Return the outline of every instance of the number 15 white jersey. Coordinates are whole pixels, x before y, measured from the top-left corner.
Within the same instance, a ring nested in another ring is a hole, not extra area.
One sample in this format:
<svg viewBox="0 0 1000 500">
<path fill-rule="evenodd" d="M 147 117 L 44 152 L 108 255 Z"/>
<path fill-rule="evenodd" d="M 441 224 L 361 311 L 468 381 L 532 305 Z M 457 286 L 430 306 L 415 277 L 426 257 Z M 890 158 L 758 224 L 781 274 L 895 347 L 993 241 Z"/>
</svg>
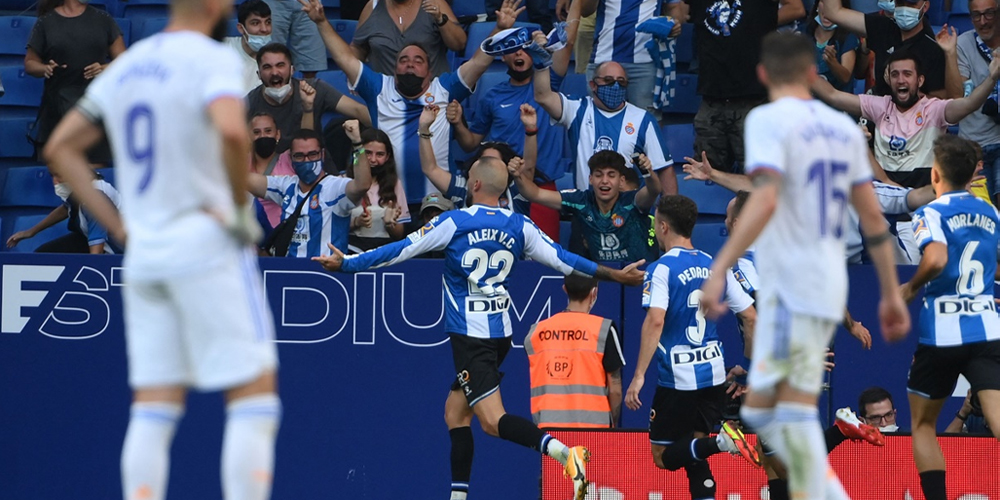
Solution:
<svg viewBox="0 0 1000 500">
<path fill-rule="evenodd" d="M 207 211 L 229 213 L 234 209 L 230 187 L 223 162 L 220 137 L 206 110 L 215 99 L 225 97 L 243 98 L 239 56 L 225 46 L 200 33 L 180 31 L 160 33 L 137 43 L 112 63 L 89 87 L 78 108 L 89 118 L 102 121 L 114 154 L 117 185 L 126 208 L 122 216 L 129 236 L 125 264 L 129 279 L 158 279 L 208 268 L 232 256 L 238 244 Z"/>
<path fill-rule="evenodd" d="M 757 241 L 756 263 L 759 273 L 759 294 L 777 295 L 792 312 L 837 321 L 842 318 L 847 296 L 847 277 L 845 261 L 845 214 L 853 185 L 871 181 L 871 173 L 864 138 L 857 125 L 845 115 L 815 100 L 785 98 L 756 108 L 747 117 L 745 126 L 746 172 L 751 175 L 769 170 L 781 175 L 782 183 L 774 214 Z"/>
</svg>

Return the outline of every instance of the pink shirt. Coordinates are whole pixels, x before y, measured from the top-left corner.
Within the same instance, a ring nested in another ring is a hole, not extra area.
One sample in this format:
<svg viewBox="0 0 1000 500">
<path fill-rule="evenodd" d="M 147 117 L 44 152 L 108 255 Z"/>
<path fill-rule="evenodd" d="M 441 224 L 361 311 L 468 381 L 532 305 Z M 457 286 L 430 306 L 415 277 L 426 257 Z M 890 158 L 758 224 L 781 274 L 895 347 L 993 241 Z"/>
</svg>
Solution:
<svg viewBox="0 0 1000 500">
<path fill-rule="evenodd" d="M 363 237 L 389 237 L 388 231 L 385 227 L 383 218 L 386 209 L 378 204 L 380 199 L 378 194 L 379 186 L 373 179 L 371 186 L 366 194 L 367 203 L 359 202 L 351 212 L 351 218 L 360 217 L 364 209 L 364 205 L 367 205 L 372 217 L 372 227 L 368 228 L 364 227 L 355 229 L 352 234 Z M 402 212 L 397 219 L 397 223 L 404 224 L 411 221 L 410 213 L 406 201 L 406 195 L 401 182 L 397 179 L 394 191 L 397 199 L 396 206 L 401 208 Z"/>
<path fill-rule="evenodd" d="M 894 172 L 910 172 L 916 169 L 931 168 L 933 161 L 933 141 L 951 125 L 945 118 L 945 109 L 949 101 L 925 97 L 921 98 L 915 105 L 905 112 L 900 112 L 889 96 L 859 95 L 862 112 L 862 116 L 875 124 L 874 142 L 876 159 L 885 171 Z"/>
<path fill-rule="evenodd" d="M 289 150 L 280 154 L 273 170 L 270 175 L 280 176 L 291 176 L 296 175 L 292 167 Z M 272 228 L 281 222 L 281 206 L 278 204 L 266 198 L 258 198 L 264 209 Z M 251 152 L 249 167 L 249 172 L 255 172 L 253 165 L 253 157 Z"/>
</svg>

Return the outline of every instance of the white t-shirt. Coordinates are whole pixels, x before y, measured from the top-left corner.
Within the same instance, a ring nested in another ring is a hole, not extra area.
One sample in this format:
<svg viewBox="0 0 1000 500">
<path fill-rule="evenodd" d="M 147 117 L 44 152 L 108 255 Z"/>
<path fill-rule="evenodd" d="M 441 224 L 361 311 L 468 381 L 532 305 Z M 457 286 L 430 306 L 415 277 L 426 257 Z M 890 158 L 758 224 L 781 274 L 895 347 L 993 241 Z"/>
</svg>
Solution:
<svg viewBox="0 0 1000 500">
<path fill-rule="evenodd" d="M 258 74 L 258 65 L 255 58 L 247 54 L 243 47 L 242 43 L 243 37 L 239 36 L 236 37 L 226 37 L 223 42 L 239 54 L 242 65 L 242 78 L 246 94 L 262 84 Z"/>
<path fill-rule="evenodd" d="M 815 100 L 785 98 L 756 108 L 747 116 L 745 130 L 746 166 L 750 176 L 766 169 L 781 174 L 782 184 L 774 213 L 756 242 L 755 262 L 759 272 L 760 288 L 758 293 L 776 294 L 792 312 L 836 321 L 842 319 L 847 296 L 847 274 L 844 260 L 846 211 L 853 185 L 872 180 L 865 140 L 859 128 L 846 116 Z"/>
<path fill-rule="evenodd" d="M 229 48 L 200 33 L 188 31 L 175 31 L 156 34 L 135 44 L 93 81 L 78 106 L 93 119 L 101 119 L 113 148 L 118 186 L 124 208 L 123 217 L 128 236 L 128 251 L 123 259 L 128 279 L 156 279 L 198 272 L 235 257 L 240 245 L 210 213 L 231 214 L 234 209 L 232 193 L 223 162 L 221 138 L 207 114 L 207 107 L 218 98 L 242 99 L 244 92 L 240 79 L 240 60 Z"/>
</svg>

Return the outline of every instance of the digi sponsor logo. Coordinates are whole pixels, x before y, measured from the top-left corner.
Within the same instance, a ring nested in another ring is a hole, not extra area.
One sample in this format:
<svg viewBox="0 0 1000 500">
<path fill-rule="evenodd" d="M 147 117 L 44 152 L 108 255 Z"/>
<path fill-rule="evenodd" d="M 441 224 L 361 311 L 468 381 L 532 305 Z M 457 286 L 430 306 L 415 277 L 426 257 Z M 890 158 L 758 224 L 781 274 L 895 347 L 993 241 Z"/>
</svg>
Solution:
<svg viewBox="0 0 1000 500">
<path fill-rule="evenodd" d="M 100 270 L 86 266 L 67 272 L 67 267 L 60 265 L 26 265 L 4 264 L 2 268 L 2 287 L 0 293 L 2 308 L 0 315 L 0 333 L 17 334 L 36 331 L 51 338 L 64 339 L 86 339 L 98 336 L 107 330 L 111 319 L 110 291 L 112 286 L 121 286 L 120 268 L 111 268 L 110 277 Z"/>
<path fill-rule="evenodd" d="M 471 388 L 469 385 L 470 375 L 467 370 L 463 370 L 456 375 L 459 385 L 463 390 L 464 394 L 467 396 L 471 395 Z"/>
</svg>

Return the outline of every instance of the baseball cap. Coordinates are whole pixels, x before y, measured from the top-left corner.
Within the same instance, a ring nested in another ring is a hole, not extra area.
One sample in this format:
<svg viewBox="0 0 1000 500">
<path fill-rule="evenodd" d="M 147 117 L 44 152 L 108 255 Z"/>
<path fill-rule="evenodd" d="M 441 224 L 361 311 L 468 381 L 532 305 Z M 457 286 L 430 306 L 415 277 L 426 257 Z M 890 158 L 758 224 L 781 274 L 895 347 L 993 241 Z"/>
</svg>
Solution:
<svg viewBox="0 0 1000 500">
<path fill-rule="evenodd" d="M 429 207 L 433 207 L 441 209 L 443 211 L 454 210 L 454 203 L 450 200 L 446 198 L 438 192 L 433 192 L 426 195 L 422 200 L 420 210 L 421 213 Z"/>
</svg>

